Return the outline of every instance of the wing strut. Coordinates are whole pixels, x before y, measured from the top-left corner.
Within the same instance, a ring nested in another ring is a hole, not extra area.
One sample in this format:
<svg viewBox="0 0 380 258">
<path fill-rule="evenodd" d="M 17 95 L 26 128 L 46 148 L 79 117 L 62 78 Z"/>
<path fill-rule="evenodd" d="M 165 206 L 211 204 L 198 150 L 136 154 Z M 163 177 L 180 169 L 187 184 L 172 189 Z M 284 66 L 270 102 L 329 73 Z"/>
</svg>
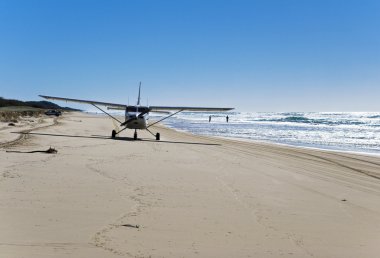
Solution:
<svg viewBox="0 0 380 258">
<path fill-rule="evenodd" d="M 152 126 L 172 116 L 173 116 L 178 113 L 183 111 L 184 110 L 180 110 L 172 114 L 157 121 L 149 125 L 146 129 L 147 129 Z"/>
<path fill-rule="evenodd" d="M 92 103 L 91 105 L 92 105 L 101 111 L 109 116 L 113 119 L 117 121 L 121 124 L 122 124 L 122 122 L 116 118 L 105 111 L 99 107 Z"/>
<path fill-rule="evenodd" d="M 123 131 L 129 128 L 125 127 L 124 128 L 120 130 L 117 132 L 115 133 L 118 134 Z"/>
<path fill-rule="evenodd" d="M 146 129 L 149 133 L 155 137 L 157 136 L 151 132 L 147 127 Z"/>
</svg>

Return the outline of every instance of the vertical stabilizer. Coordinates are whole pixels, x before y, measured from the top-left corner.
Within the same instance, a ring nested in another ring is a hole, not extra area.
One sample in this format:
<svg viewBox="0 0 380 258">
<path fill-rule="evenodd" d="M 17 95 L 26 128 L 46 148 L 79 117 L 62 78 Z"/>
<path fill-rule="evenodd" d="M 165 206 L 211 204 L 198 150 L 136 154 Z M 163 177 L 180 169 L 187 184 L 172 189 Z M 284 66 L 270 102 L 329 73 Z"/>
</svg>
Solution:
<svg viewBox="0 0 380 258">
<path fill-rule="evenodd" d="M 139 90 L 137 103 L 138 107 L 140 104 L 140 95 L 141 85 L 141 81 L 139 85 Z"/>
</svg>

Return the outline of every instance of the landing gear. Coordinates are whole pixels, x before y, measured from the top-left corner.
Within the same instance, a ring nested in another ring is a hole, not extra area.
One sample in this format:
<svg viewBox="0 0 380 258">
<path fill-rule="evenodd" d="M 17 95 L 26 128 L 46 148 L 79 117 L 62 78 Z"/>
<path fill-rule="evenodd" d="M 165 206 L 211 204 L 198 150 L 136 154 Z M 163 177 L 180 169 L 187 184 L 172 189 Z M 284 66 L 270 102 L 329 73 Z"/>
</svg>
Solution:
<svg viewBox="0 0 380 258">
<path fill-rule="evenodd" d="M 153 134 L 147 127 L 146 129 L 151 135 L 155 137 L 158 142 L 160 139 L 160 133 Z"/>
<path fill-rule="evenodd" d="M 116 130 L 112 130 L 112 135 L 110 136 L 114 139 L 115 138 L 117 133 L 116 134 Z"/>
<path fill-rule="evenodd" d="M 137 131 L 135 129 L 134 136 L 134 140 L 137 140 Z"/>
</svg>

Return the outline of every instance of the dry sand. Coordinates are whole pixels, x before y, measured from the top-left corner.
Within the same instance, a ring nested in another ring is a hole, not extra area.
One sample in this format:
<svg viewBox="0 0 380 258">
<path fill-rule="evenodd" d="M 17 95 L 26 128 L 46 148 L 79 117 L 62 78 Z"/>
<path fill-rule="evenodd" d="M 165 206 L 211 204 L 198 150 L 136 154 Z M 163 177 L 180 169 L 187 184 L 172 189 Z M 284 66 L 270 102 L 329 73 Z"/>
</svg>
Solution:
<svg viewBox="0 0 380 258">
<path fill-rule="evenodd" d="M 161 132 L 162 141 L 156 142 L 153 137 L 145 132 L 139 134 L 142 140 L 134 141 L 130 139 L 132 132 L 124 132 L 118 140 L 109 139 L 112 123 L 108 118 L 77 113 L 73 113 L 58 119 L 58 125 L 33 130 L 28 137 L 23 137 L 11 145 L 2 144 L 0 155 L 0 257 L 366 257 L 380 257 L 380 158 L 369 156 L 286 147 L 273 144 L 253 143 L 204 137 L 181 133 L 162 127 L 152 129 Z M 45 150 L 50 146 L 57 148 L 58 154 L 30 153 L 9 153 L 4 150 L 24 151 Z M 7 129 L 0 134 L 0 142 L 17 138 Z M 50 118 L 43 125 L 54 123 Z"/>
</svg>

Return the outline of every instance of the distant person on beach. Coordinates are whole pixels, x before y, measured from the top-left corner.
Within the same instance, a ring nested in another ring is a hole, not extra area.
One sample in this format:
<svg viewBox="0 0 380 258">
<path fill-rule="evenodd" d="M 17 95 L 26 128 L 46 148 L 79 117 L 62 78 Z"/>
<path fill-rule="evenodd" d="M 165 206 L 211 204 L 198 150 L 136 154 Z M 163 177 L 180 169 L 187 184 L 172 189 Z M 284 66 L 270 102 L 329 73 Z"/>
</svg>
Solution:
<svg viewBox="0 0 380 258">
<path fill-rule="evenodd" d="M 226 119 L 227 124 L 229 122 L 229 118 L 227 114 Z"/>
<path fill-rule="evenodd" d="M 209 117 L 209 122 L 211 122 L 211 114 Z"/>
</svg>

